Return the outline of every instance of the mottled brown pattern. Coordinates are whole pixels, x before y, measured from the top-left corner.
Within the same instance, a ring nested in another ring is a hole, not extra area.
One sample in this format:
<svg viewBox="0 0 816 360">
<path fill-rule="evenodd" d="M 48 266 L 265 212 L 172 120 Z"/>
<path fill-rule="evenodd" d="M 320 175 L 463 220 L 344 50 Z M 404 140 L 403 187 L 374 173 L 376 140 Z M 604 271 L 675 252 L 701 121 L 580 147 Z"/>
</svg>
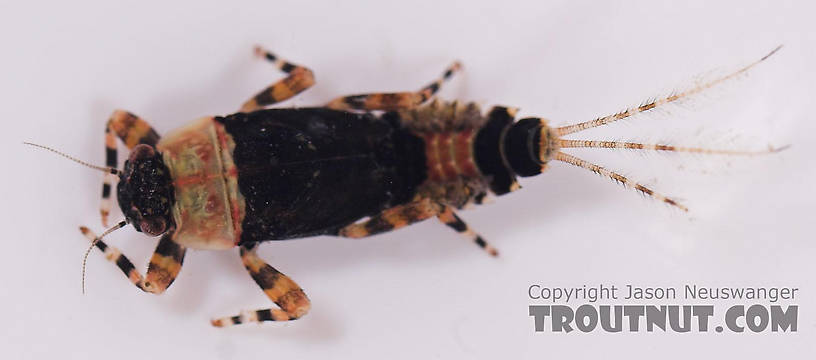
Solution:
<svg viewBox="0 0 816 360">
<path fill-rule="evenodd" d="M 230 144 L 229 136 L 221 134 L 228 139 L 219 139 L 221 125 L 211 117 L 204 117 L 168 134 L 157 144 L 156 149 L 161 152 L 163 161 L 172 176 L 176 199 L 172 205 L 172 215 L 176 228 L 175 241 L 185 247 L 200 249 L 229 249 L 235 247 L 237 235 L 241 228 L 239 224 L 243 219 L 244 198 L 236 188 L 237 184 L 228 167 L 232 162 L 230 150 L 221 147 L 221 143 Z"/>
<path fill-rule="evenodd" d="M 399 111 L 400 118 L 404 125 L 420 134 L 427 133 L 457 132 L 469 129 L 478 129 L 488 120 L 482 114 L 478 105 L 474 103 L 444 102 L 435 100 L 425 105 L 411 110 Z"/>
<path fill-rule="evenodd" d="M 476 197 L 483 196 L 487 193 L 488 189 L 487 185 L 483 179 L 479 178 L 463 178 L 461 177 L 456 179 L 442 182 L 432 181 L 427 181 L 421 185 L 418 191 L 418 196 L 430 199 L 438 203 L 454 207 L 460 209 L 474 202 Z"/>
</svg>

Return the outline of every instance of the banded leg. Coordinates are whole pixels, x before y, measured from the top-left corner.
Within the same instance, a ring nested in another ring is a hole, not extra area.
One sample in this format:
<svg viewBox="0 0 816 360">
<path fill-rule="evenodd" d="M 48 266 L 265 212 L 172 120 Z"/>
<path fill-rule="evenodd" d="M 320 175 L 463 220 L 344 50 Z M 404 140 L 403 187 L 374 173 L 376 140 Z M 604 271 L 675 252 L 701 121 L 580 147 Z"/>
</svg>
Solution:
<svg viewBox="0 0 816 360">
<path fill-rule="evenodd" d="M 305 67 L 291 63 L 260 47 L 256 46 L 255 51 L 256 56 L 263 58 L 271 62 L 280 70 L 289 75 L 285 78 L 264 89 L 242 105 L 240 112 L 251 112 L 272 104 L 286 100 L 296 95 L 314 85 L 315 79 L 312 71 Z"/>
<path fill-rule="evenodd" d="M 454 62 L 450 67 L 446 69 L 442 76 L 418 91 L 414 92 L 380 93 L 364 94 L 354 95 L 337 98 L 328 103 L 326 106 L 333 109 L 342 110 L 384 110 L 389 111 L 410 109 L 418 106 L 425 102 L 435 95 L 445 81 L 449 80 L 461 67 L 460 62 Z"/>
<path fill-rule="evenodd" d="M 310 308 L 310 301 L 303 291 L 293 280 L 281 273 L 261 259 L 256 253 L 257 243 L 241 246 L 240 252 L 242 261 L 249 273 L 271 301 L 281 309 L 266 309 L 247 312 L 243 312 L 239 315 L 211 320 L 212 326 L 223 327 L 251 322 L 276 321 L 286 321 L 298 319 L 307 313 Z"/>
<path fill-rule="evenodd" d="M 442 206 L 433 202 L 428 199 L 418 201 L 398 206 L 387 209 L 365 221 L 348 225 L 342 228 L 338 232 L 338 236 L 353 238 L 359 238 L 370 236 L 400 228 L 429 218 L 438 214 L 442 211 Z"/>
<path fill-rule="evenodd" d="M 118 168 L 118 162 L 117 147 L 116 136 L 130 149 L 139 144 L 146 144 L 151 146 L 155 146 L 159 139 L 158 133 L 145 121 L 133 114 L 123 110 L 116 110 L 110 117 L 106 125 L 105 133 L 106 165 L 111 168 Z M 108 226 L 108 216 L 110 212 L 112 184 L 116 178 L 115 174 L 106 174 L 103 181 L 102 198 L 100 212 L 104 228 Z"/>
<path fill-rule="evenodd" d="M 165 234 L 161 238 L 151 258 L 145 278 L 135 268 L 131 261 L 118 249 L 108 245 L 102 240 L 97 241 L 95 246 L 104 253 L 107 260 L 115 264 L 135 286 L 146 292 L 157 294 L 163 293 L 173 282 L 179 273 L 182 266 L 186 248 L 172 241 L 172 234 Z M 79 229 L 87 239 L 93 242 L 97 236 L 84 226 Z"/>
<path fill-rule="evenodd" d="M 491 256 L 498 256 L 498 251 L 484 240 L 480 235 L 476 233 L 465 223 L 457 216 L 451 207 L 446 206 L 443 212 L 437 215 L 438 219 L 451 228 L 470 239 L 477 245 L 484 250 Z"/>
</svg>

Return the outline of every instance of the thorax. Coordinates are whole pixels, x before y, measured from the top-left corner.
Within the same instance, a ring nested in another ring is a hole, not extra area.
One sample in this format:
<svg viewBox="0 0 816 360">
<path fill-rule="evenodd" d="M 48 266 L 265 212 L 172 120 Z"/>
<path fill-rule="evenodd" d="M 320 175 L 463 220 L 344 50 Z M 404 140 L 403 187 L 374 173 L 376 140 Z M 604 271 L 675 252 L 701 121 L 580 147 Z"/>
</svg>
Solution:
<svg viewBox="0 0 816 360">
<path fill-rule="evenodd" d="M 206 117 L 197 120 L 165 136 L 157 145 L 170 172 L 175 190 L 175 202 L 171 211 L 176 225 L 174 240 L 180 244 L 190 248 L 209 249 L 228 249 L 235 245 L 240 236 L 242 219 L 244 215 L 245 201 L 238 189 L 237 180 L 237 171 L 232 156 L 235 145 L 230 135 L 226 133 L 223 126 L 210 117 Z"/>
</svg>

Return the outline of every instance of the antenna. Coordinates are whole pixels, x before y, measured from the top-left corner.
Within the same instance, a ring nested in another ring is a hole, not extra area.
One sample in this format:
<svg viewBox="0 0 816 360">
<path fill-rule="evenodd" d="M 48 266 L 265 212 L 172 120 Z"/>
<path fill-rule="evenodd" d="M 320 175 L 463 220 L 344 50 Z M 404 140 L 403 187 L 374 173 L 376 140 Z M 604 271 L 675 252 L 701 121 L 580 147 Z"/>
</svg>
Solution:
<svg viewBox="0 0 816 360">
<path fill-rule="evenodd" d="M 46 146 L 41 145 L 28 142 L 23 142 L 23 144 L 28 145 L 50 151 L 66 158 L 80 164 L 90 168 L 102 171 L 111 174 L 117 175 L 121 172 L 118 169 L 93 165 L 84 161 L 78 159 L 56 150 Z"/>
<path fill-rule="evenodd" d="M 121 228 L 128 224 L 128 220 L 123 220 L 111 228 L 107 230 L 98 237 L 93 235 L 93 234 L 87 227 L 81 226 L 80 230 L 86 237 L 90 238 L 93 236 L 91 244 L 84 254 L 82 265 L 82 293 L 85 294 L 85 282 L 86 264 L 88 256 L 91 251 L 104 237 L 112 232 Z"/>
</svg>

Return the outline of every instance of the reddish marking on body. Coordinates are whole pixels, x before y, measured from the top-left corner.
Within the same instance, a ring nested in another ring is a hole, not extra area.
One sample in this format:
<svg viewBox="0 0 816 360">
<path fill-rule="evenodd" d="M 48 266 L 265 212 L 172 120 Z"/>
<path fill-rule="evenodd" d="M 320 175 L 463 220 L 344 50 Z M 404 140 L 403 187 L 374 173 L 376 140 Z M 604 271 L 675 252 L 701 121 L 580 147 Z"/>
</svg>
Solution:
<svg viewBox="0 0 816 360">
<path fill-rule="evenodd" d="M 196 156 L 203 162 L 207 163 L 211 161 L 212 161 L 213 150 L 216 150 L 209 147 L 200 146 L 195 148 L 196 152 Z"/>
<path fill-rule="evenodd" d="M 205 207 L 206 211 L 212 213 L 220 211 L 219 201 L 218 196 L 217 194 L 211 194 L 207 197 L 207 201 Z"/>
<path fill-rule="evenodd" d="M 443 180 L 452 180 L 456 178 L 459 172 L 456 166 L 453 151 L 453 144 L 454 134 L 449 132 L 438 134 L 437 150 L 439 157 L 439 165 L 442 170 L 442 176 Z"/>
<path fill-rule="evenodd" d="M 161 153 L 171 173 L 176 196 L 173 213 L 177 226 L 175 237 L 178 243 L 190 248 L 203 249 L 226 249 L 234 246 L 237 240 L 236 227 L 241 225 L 243 213 L 243 198 L 237 187 L 237 179 L 231 152 L 234 146 L 230 136 L 223 131 L 212 117 L 205 117 L 166 135 L 156 146 Z M 235 203 L 239 206 L 236 212 Z"/>
<path fill-rule="evenodd" d="M 470 129 L 457 133 L 455 140 L 455 160 L 462 176 L 467 177 L 478 177 L 480 175 L 474 161 L 473 148 L 474 131 Z"/>
<path fill-rule="evenodd" d="M 209 175 L 201 176 L 202 175 L 189 176 L 181 177 L 174 179 L 173 184 L 180 187 L 195 184 L 202 184 L 207 182 L 212 179 L 220 177 L 214 174 Z"/>
<path fill-rule="evenodd" d="M 242 230 L 242 217 L 240 213 L 240 208 L 238 202 L 238 200 L 229 195 L 230 214 L 232 221 L 235 234 L 235 246 L 240 242 L 240 237 Z M 229 152 L 229 147 L 226 134 L 223 125 L 216 122 L 215 125 L 216 134 L 218 139 L 221 153 L 225 151 Z M 225 169 L 225 173 L 224 175 L 227 181 L 231 178 L 236 179 L 236 185 L 237 183 L 238 170 L 233 163 L 229 168 Z M 230 156 L 232 154 L 226 154 Z"/>
<path fill-rule="evenodd" d="M 458 132 L 447 132 L 422 135 L 425 141 L 426 160 L 426 164 L 428 171 L 428 179 L 431 181 L 448 181 L 456 179 L 458 177 L 471 178 L 481 176 L 474 159 L 473 144 L 475 136 L 473 129 L 468 129 Z"/>
<path fill-rule="evenodd" d="M 438 140 L 438 136 L 435 134 L 424 135 L 425 142 L 426 164 L 428 171 L 429 180 L 434 181 L 438 181 L 442 180 L 442 170 L 439 163 Z"/>
</svg>

